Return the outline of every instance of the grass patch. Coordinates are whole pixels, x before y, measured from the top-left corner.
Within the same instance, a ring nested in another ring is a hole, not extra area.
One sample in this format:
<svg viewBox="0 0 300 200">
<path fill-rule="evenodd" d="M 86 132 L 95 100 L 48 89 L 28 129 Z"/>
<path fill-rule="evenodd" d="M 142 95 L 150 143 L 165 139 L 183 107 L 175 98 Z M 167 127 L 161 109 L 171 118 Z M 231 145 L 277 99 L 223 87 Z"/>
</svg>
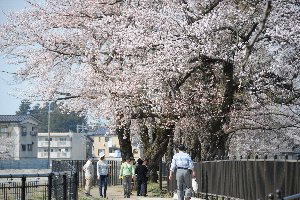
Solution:
<svg viewBox="0 0 300 200">
<path fill-rule="evenodd" d="M 167 185 L 166 182 L 163 182 L 162 186 L 162 190 L 160 190 L 159 184 L 154 182 L 148 182 L 147 188 L 148 192 L 148 196 L 156 197 L 169 198 L 172 196 L 168 193 L 167 189 Z"/>
</svg>

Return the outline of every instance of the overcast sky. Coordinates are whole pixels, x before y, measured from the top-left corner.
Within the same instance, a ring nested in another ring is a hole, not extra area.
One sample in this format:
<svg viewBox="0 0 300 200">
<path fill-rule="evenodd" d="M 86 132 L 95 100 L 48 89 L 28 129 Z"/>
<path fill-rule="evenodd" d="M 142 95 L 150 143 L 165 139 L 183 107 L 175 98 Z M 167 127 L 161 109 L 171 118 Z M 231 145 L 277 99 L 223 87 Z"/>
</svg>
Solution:
<svg viewBox="0 0 300 200">
<path fill-rule="evenodd" d="M 21 99 L 19 99 L 9 94 L 13 92 L 13 90 L 17 87 L 22 87 L 15 84 L 13 84 L 12 78 L 10 74 L 1 71 L 14 72 L 16 67 L 6 64 L 4 59 L 2 55 L 0 53 L 0 108 L 0 115 L 13 115 L 18 109 L 21 102 Z M 25 8 L 29 5 L 23 0 L 0 0 L 0 24 L 5 23 L 6 19 L 5 13 L 7 13 L 13 11 L 17 11 Z"/>
</svg>

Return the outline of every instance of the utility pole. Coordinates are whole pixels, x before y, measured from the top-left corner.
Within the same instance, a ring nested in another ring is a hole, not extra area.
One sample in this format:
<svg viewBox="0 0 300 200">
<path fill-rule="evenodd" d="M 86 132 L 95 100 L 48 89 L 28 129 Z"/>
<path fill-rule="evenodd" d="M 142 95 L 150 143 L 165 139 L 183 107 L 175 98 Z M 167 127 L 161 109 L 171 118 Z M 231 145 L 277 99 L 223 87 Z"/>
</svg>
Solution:
<svg viewBox="0 0 300 200">
<path fill-rule="evenodd" d="M 51 125 L 50 127 L 51 123 L 51 105 L 52 103 L 60 100 L 64 100 L 74 98 L 80 97 L 78 96 L 71 96 L 71 94 L 69 93 L 57 92 L 57 94 L 62 95 L 65 97 L 60 97 L 53 100 L 54 101 L 49 101 L 48 118 L 48 159 L 49 169 L 50 167 L 50 160 L 51 162 L 50 154 L 51 156 L 50 151 L 50 135 Z"/>
<path fill-rule="evenodd" d="M 51 105 L 52 101 L 50 101 L 48 107 L 49 105 L 48 112 L 48 165 L 50 169 L 50 131 L 51 125 L 50 127 L 51 121 Z"/>
<path fill-rule="evenodd" d="M 84 154 L 83 157 L 84 155 L 84 160 L 87 160 L 89 156 L 88 154 L 87 145 L 87 136 L 85 131 L 88 130 L 88 127 L 83 124 L 81 125 L 77 125 L 77 133 L 82 133 L 81 139 L 82 137 L 83 141 L 82 142 L 84 150 L 83 148 L 83 152 Z"/>
</svg>

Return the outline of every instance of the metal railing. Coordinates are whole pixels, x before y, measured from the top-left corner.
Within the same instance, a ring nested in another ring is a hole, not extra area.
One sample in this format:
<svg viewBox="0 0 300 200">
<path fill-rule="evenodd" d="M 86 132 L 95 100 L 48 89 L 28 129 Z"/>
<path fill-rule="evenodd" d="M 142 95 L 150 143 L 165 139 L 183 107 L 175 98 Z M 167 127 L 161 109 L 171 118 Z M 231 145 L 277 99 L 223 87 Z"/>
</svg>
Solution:
<svg viewBox="0 0 300 200">
<path fill-rule="evenodd" d="M 62 200 L 76 200 L 78 196 L 78 181 L 77 172 L 67 171 L 65 172 L 54 172 L 46 174 L 11 174 L 7 175 L 3 174 L 0 175 L 0 200 L 9 200 L 13 199 L 24 200 L 33 200 L 37 199 L 44 200 L 49 200 L 53 199 Z"/>
<path fill-rule="evenodd" d="M 248 157 L 245 158 L 241 157 L 230 160 L 224 160 L 204 161 L 195 163 L 196 179 L 198 186 L 198 190 L 193 192 L 195 197 L 201 197 L 205 199 L 213 198 L 228 199 L 242 199 L 251 200 L 260 198 L 265 199 L 269 199 L 268 194 L 274 191 L 278 188 L 280 188 L 283 197 L 279 199 L 300 199 L 298 193 L 300 193 L 300 164 L 299 155 L 297 160 L 288 159 L 287 155 L 280 159 L 276 156 L 269 158 L 266 156 L 260 158 L 256 156 L 252 159 Z M 172 182 L 168 181 L 168 192 L 173 193 L 176 189 L 175 177 Z"/>
</svg>

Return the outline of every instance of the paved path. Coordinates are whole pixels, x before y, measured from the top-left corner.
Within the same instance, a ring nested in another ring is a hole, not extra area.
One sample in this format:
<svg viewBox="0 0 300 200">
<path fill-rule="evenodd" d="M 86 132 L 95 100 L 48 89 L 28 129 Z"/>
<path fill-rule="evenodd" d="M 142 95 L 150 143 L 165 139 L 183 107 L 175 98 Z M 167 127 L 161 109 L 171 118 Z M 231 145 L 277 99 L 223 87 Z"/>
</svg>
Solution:
<svg viewBox="0 0 300 200">
<path fill-rule="evenodd" d="M 128 198 L 124 198 L 123 191 L 123 187 L 120 185 L 116 186 L 112 186 L 108 187 L 107 194 L 107 199 L 110 200 L 128 200 Z M 104 200 L 104 198 L 100 198 L 98 190 L 98 187 L 94 187 L 93 189 L 92 187 L 91 193 L 92 197 L 85 197 L 84 192 L 82 191 L 79 192 L 80 200 Z M 131 195 L 130 199 L 133 200 L 173 200 L 173 198 L 163 198 L 153 197 L 150 192 L 148 197 L 141 197 L 136 195 L 135 191 L 133 191 L 133 195 Z"/>
</svg>

